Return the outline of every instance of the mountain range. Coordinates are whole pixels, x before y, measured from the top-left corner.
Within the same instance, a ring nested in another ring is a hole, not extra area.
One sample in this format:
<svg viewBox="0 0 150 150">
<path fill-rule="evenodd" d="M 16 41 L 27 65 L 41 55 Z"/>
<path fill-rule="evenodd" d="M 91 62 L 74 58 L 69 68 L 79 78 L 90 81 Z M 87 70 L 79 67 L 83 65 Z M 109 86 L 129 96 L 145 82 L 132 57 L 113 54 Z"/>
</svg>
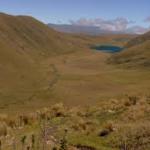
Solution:
<svg viewBox="0 0 150 150">
<path fill-rule="evenodd" d="M 57 31 L 67 33 L 78 34 L 93 35 L 98 36 L 102 35 L 115 34 L 134 34 L 132 35 L 138 34 L 142 34 L 148 31 L 148 29 L 138 26 L 136 26 L 130 27 L 123 31 L 118 31 L 106 30 L 99 28 L 101 27 L 95 26 L 80 25 L 72 24 L 54 24 L 50 23 L 47 25 Z"/>
<path fill-rule="evenodd" d="M 94 35 L 98 36 L 98 35 L 113 34 L 123 34 L 123 32 L 111 31 L 99 29 L 101 28 L 94 26 L 87 26 L 77 25 L 57 24 L 50 24 L 49 22 L 48 26 L 56 30 L 57 31 L 66 33 L 79 34 L 91 35 L 95 36 Z"/>
</svg>

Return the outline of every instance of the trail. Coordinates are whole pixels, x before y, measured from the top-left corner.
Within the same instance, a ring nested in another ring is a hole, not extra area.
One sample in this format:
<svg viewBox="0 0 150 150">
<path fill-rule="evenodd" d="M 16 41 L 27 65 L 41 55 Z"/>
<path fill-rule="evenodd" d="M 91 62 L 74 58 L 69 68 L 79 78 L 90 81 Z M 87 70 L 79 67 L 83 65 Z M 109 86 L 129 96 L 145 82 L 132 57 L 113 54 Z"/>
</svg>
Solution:
<svg viewBox="0 0 150 150">
<path fill-rule="evenodd" d="M 58 69 L 57 68 L 54 64 L 50 64 L 51 67 L 53 71 L 52 71 L 54 75 L 54 78 L 50 81 L 49 86 L 47 90 L 50 89 L 52 89 L 59 79 L 60 75 Z"/>
<path fill-rule="evenodd" d="M 60 74 L 57 68 L 54 64 L 50 64 L 50 68 L 53 70 L 51 71 L 54 76 L 52 80 L 50 80 L 47 88 L 42 90 L 44 91 L 42 92 L 46 91 L 51 90 L 55 85 L 58 81 L 60 77 Z M 32 94 L 28 99 L 30 101 L 34 98 L 36 97 L 37 93 L 39 93 L 39 90 L 38 90 Z M 38 82 L 40 83 L 44 81 L 42 80 L 40 81 Z"/>
</svg>

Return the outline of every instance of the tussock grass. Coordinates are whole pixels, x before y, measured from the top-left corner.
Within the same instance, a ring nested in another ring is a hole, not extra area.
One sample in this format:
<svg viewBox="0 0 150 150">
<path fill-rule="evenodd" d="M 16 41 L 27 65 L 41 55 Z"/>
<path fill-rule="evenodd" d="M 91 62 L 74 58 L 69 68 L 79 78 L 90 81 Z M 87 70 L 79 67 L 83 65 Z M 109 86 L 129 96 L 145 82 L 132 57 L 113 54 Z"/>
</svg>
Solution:
<svg viewBox="0 0 150 150">
<path fill-rule="evenodd" d="M 45 149 L 57 147 L 64 147 L 60 144 L 65 138 L 65 145 L 67 145 L 67 149 L 70 148 L 76 148 L 77 145 L 81 145 L 83 147 L 90 147 L 96 149 L 113 150 L 126 149 L 124 148 L 141 150 L 145 149 L 148 150 L 150 145 L 149 141 L 150 137 L 149 130 L 150 124 L 149 117 L 150 111 L 149 107 L 148 96 L 137 96 L 131 95 L 127 96 L 121 99 L 111 99 L 107 101 L 103 100 L 97 105 L 92 107 L 79 107 L 69 108 L 64 105 L 59 103 L 50 107 L 44 108 L 32 113 L 23 114 L 18 116 L 14 119 L 16 123 L 15 128 L 7 123 L 12 119 L 6 115 L 1 115 L 0 137 L 3 138 L 3 146 L 7 150 L 7 143 L 13 140 L 11 138 L 15 139 L 15 145 L 18 149 L 17 150 L 21 147 L 27 148 L 28 147 L 40 148 L 45 147 Z M 26 137 L 24 142 L 21 140 L 25 139 L 22 137 Z M 130 105 L 126 105 L 127 101 Z"/>
</svg>

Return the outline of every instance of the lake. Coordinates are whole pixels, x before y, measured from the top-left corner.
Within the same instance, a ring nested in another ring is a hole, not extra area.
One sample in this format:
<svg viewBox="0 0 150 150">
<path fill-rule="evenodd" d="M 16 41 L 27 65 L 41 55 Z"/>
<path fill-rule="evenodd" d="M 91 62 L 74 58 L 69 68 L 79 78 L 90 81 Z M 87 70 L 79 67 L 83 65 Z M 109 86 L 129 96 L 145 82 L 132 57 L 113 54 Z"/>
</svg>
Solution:
<svg viewBox="0 0 150 150">
<path fill-rule="evenodd" d="M 113 53 L 119 52 L 123 50 L 123 47 L 111 45 L 94 45 L 96 46 L 92 46 L 92 50 L 93 49 L 106 52 Z"/>
</svg>

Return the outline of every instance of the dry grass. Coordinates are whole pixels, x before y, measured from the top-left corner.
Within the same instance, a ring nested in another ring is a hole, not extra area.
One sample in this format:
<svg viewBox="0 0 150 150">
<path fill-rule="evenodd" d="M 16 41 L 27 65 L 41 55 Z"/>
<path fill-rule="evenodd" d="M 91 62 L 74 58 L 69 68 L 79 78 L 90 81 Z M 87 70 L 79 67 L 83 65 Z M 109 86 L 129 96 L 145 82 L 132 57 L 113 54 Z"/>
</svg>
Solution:
<svg viewBox="0 0 150 150">
<path fill-rule="evenodd" d="M 144 122 L 142 123 L 126 125 L 122 125 L 115 135 L 113 135 L 113 141 L 111 138 L 111 144 L 115 146 L 116 148 L 126 150 L 148 150 L 150 147 L 150 126 L 149 122 Z"/>
<path fill-rule="evenodd" d="M 150 111 L 149 106 L 148 96 L 142 96 L 144 97 L 136 96 L 127 96 L 121 99 L 112 99 L 104 100 L 94 107 L 79 107 L 69 108 L 60 103 L 37 111 L 36 112 L 23 114 L 12 118 L 6 115 L 1 115 L 0 119 L 1 121 L 0 132 L 0 136 L 3 140 L 3 147 L 7 148 L 9 142 L 13 143 L 12 136 L 16 141 L 17 145 L 16 146 L 18 150 L 23 143 L 23 147 L 31 147 L 33 140 L 36 148 L 39 146 L 41 149 L 43 145 L 48 148 L 51 144 L 53 147 L 59 147 L 60 146 L 59 142 L 63 139 L 64 135 L 64 131 L 67 132 L 67 144 L 70 148 L 74 145 L 81 145 L 85 147 L 91 147 L 97 149 L 103 148 L 107 150 L 113 149 L 118 150 L 121 148 L 126 150 L 136 150 L 134 149 L 143 150 L 143 149 L 148 150 L 150 145 L 149 140 L 150 137 L 149 130 L 150 125 L 149 118 Z M 15 123 L 15 127 L 10 124 L 11 119 Z M 24 143 L 20 142 L 26 137 Z M 130 105 L 126 105 L 126 101 L 128 101 Z M 34 134 L 34 140 L 32 139 Z M 12 147 L 12 143 L 11 145 L 8 147 Z"/>
</svg>

